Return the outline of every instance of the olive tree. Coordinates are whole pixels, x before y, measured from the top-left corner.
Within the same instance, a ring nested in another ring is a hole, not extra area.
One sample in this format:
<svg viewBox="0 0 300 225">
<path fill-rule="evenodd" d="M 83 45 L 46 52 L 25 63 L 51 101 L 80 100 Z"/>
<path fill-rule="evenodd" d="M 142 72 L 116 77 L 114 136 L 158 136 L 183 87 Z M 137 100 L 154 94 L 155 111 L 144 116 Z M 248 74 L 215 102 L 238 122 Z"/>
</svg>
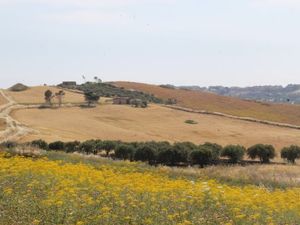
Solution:
<svg viewBox="0 0 300 225">
<path fill-rule="evenodd" d="M 41 149 L 46 150 L 48 149 L 48 143 L 45 141 L 41 139 L 37 140 L 35 140 L 31 142 L 31 145 L 37 147 Z"/>
<path fill-rule="evenodd" d="M 90 91 L 85 91 L 84 94 L 84 96 L 88 106 L 90 106 L 94 104 L 98 103 L 99 99 L 100 99 L 100 95 L 97 94 L 97 93 Z"/>
<path fill-rule="evenodd" d="M 245 147 L 238 145 L 229 145 L 225 147 L 224 148 L 222 151 L 221 156 L 226 157 L 228 157 L 230 162 L 233 163 L 237 163 L 243 159 L 245 152 Z"/>
<path fill-rule="evenodd" d="M 276 156 L 275 152 L 275 148 L 271 145 L 257 144 L 247 149 L 247 154 L 251 159 L 260 158 L 258 159 L 262 162 L 260 163 L 269 163 L 270 161 L 270 159 L 272 159 Z"/>
<path fill-rule="evenodd" d="M 126 160 L 132 160 L 135 150 L 135 149 L 132 145 L 126 144 L 122 144 L 118 146 L 115 151 L 115 157 L 119 159 Z"/>
<path fill-rule="evenodd" d="M 138 161 L 147 162 L 150 164 L 153 164 L 156 159 L 156 153 L 154 148 L 149 145 L 146 145 L 138 147 L 134 155 L 134 160 Z"/>
<path fill-rule="evenodd" d="M 48 105 L 52 105 L 52 102 L 51 101 L 53 97 L 53 94 L 51 90 L 46 90 L 48 91 L 45 91 L 44 95 L 45 103 Z"/>
<path fill-rule="evenodd" d="M 210 164 L 213 158 L 213 154 L 211 149 L 207 147 L 201 146 L 203 147 L 200 147 L 196 150 L 192 151 L 190 154 L 190 160 L 192 164 L 193 165 L 197 165 L 197 164 L 201 166 L 203 169 L 204 165 L 206 165 Z"/>
<path fill-rule="evenodd" d="M 64 146 L 64 142 L 60 141 L 56 141 L 49 144 L 49 149 L 51 150 L 60 151 L 64 150 L 65 144 Z"/>
<path fill-rule="evenodd" d="M 219 158 L 223 148 L 222 146 L 215 143 L 206 142 L 206 143 L 199 146 L 200 148 L 203 147 L 209 149 L 211 152 L 212 156 L 211 160 L 214 161 L 220 160 L 219 159 Z"/>
<path fill-rule="evenodd" d="M 300 147 L 295 145 L 291 145 L 293 146 L 283 148 L 281 151 L 281 158 L 285 159 L 289 162 L 295 164 L 296 159 L 300 159 Z"/>
</svg>

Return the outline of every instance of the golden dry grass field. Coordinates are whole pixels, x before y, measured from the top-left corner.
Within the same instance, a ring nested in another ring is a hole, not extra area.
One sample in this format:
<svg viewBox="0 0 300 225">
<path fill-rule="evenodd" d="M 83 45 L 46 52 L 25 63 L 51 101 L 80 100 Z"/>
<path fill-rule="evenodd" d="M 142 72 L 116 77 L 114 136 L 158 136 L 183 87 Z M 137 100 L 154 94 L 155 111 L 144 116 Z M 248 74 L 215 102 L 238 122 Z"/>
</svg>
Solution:
<svg viewBox="0 0 300 225">
<path fill-rule="evenodd" d="M 39 86 L 35 87 L 30 87 L 28 90 L 19 92 L 15 92 L 7 90 L 4 92 L 8 95 L 14 99 L 17 103 L 26 104 L 40 104 L 45 102 L 44 98 L 44 94 L 46 90 L 50 90 L 54 93 L 55 93 L 62 89 L 60 89 L 56 87 L 46 86 Z M 66 93 L 64 100 L 65 103 L 79 103 L 84 101 L 84 98 L 82 94 L 80 94 L 68 91 L 65 91 Z M 56 101 L 54 98 L 54 102 Z"/>
<path fill-rule="evenodd" d="M 113 140 L 134 141 L 167 140 L 172 142 L 179 141 L 191 141 L 199 144 L 207 141 L 216 142 L 223 145 L 230 144 L 241 144 L 247 146 L 258 143 L 272 144 L 279 149 L 281 147 L 293 144 L 300 144 L 300 131 L 294 129 L 278 127 L 209 115 L 204 115 L 185 112 L 170 109 L 155 105 L 151 105 L 146 109 L 135 108 L 128 106 L 106 105 L 101 105 L 96 108 L 83 109 L 78 107 L 55 109 L 30 109 L 14 111 L 11 115 L 22 123 L 39 132 L 26 136 L 22 141 L 27 141 L 41 138 L 49 141 L 62 140 L 66 141 L 71 140 L 83 140 L 95 138 Z M 199 123 L 193 125 L 184 123 L 188 118 Z"/>
<path fill-rule="evenodd" d="M 300 125 L 300 105 L 281 104 L 261 103 L 253 101 L 242 100 L 237 98 L 227 97 L 205 92 L 182 90 L 178 90 L 159 87 L 160 86 L 146 84 L 129 82 L 114 82 L 115 85 L 129 89 L 132 89 L 153 94 L 158 97 L 163 99 L 174 98 L 178 100 L 178 105 L 183 107 L 200 110 L 206 110 L 212 112 L 217 112 L 224 113 L 236 116 L 247 117 L 252 117 L 258 119 L 291 124 L 296 125 Z"/>
<path fill-rule="evenodd" d="M 0 118 L 0 131 L 5 130 L 6 127 L 6 123 L 5 119 Z"/>
</svg>

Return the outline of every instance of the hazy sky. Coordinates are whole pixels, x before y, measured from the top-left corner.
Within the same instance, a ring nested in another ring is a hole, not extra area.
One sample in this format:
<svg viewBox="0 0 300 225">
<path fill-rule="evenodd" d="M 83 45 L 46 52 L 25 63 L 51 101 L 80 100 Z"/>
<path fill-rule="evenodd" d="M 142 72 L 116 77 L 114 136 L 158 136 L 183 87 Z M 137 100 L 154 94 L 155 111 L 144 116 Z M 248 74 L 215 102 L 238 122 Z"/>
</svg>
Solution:
<svg viewBox="0 0 300 225">
<path fill-rule="evenodd" d="M 90 78 L 98 76 L 105 80 L 127 80 L 153 83 L 192 84 L 204 86 L 211 85 L 244 86 L 251 85 L 300 83 L 300 0 L 107 0 L 0 0 L 0 87 L 6 87 L 19 81 L 27 84 L 58 83 L 63 80 L 75 80 L 82 82 L 81 75 Z"/>
</svg>

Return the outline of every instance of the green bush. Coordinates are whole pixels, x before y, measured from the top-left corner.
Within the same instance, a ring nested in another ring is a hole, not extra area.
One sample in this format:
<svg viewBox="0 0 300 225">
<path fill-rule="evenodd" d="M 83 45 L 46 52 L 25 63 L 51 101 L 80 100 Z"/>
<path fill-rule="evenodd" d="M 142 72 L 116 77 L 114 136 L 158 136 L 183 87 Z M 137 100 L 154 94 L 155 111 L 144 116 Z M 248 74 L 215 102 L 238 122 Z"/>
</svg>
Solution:
<svg viewBox="0 0 300 225">
<path fill-rule="evenodd" d="M 199 123 L 193 120 L 186 120 L 185 122 L 186 124 L 190 124 L 195 125 L 193 124 L 197 124 Z"/>
<path fill-rule="evenodd" d="M 48 148 L 48 143 L 45 141 L 41 139 L 37 140 L 35 140 L 31 142 L 31 145 L 38 148 L 45 150 L 49 149 Z"/>
<path fill-rule="evenodd" d="M 263 163 L 269 163 L 270 161 L 270 159 L 272 159 L 276 156 L 275 152 L 275 148 L 271 145 L 269 145 L 257 144 L 247 149 L 247 155 L 252 159 L 259 158 L 259 160 Z"/>
<path fill-rule="evenodd" d="M 118 146 L 115 151 L 115 156 L 117 159 L 128 160 L 132 160 L 135 152 L 135 148 L 131 145 L 127 144 L 122 144 Z"/>
<path fill-rule="evenodd" d="M 49 144 L 49 150 L 53 150 L 58 151 L 64 150 L 64 142 L 60 141 L 56 141 Z"/>
<path fill-rule="evenodd" d="M 300 158 L 300 147 L 295 145 L 291 145 L 293 146 L 283 148 L 281 151 L 281 158 L 285 159 L 289 162 L 295 164 L 295 160 Z"/>
<path fill-rule="evenodd" d="M 204 165 L 206 165 L 210 164 L 213 158 L 212 150 L 207 147 L 202 146 L 198 148 L 200 149 L 195 150 L 190 153 L 190 158 L 192 165 L 201 165 L 199 166 L 204 167 Z"/>
<path fill-rule="evenodd" d="M 156 159 L 156 153 L 155 148 L 151 147 L 149 146 L 151 145 L 146 145 L 138 147 L 134 155 L 134 160 L 138 161 L 147 162 L 150 164 L 153 164 Z"/>
<path fill-rule="evenodd" d="M 221 156 L 226 157 L 228 157 L 230 162 L 232 163 L 236 163 L 242 160 L 244 156 L 245 152 L 245 148 L 243 146 L 237 145 L 227 145 L 222 151 Z"/>
<path fill-rule="evenodd" d="M 0 145 L 0 147 L 10 149 L 14 148 L 18 146 L 18 143 L 14 141 L 4 141 L 6 142 L 2 142 Z"/>
</svg>

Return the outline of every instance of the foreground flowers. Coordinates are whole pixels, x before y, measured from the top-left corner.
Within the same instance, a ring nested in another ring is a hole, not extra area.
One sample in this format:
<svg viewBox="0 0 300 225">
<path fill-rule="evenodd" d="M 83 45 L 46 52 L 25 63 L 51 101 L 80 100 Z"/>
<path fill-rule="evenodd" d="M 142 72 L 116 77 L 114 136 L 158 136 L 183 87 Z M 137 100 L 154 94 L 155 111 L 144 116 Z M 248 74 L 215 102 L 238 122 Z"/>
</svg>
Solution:
<svg viewBox="0 0 300 225">
<path fill-rule="evenodd" d="M 0 158 L 0 224 L 92 224 L 229 224 L 297 224 L 300 220 L 300 188 L 272 191 L 254 186 L 239 187 L 224 185 L 212 180 L 202 181 L 193 181 L 181 178 L 171 178 L 159 170 L 142 169 L 136 164 L 128 163 L 118 167 L 115 163 L 95 167 L 85 164 L 72 164 L 59 161 L 51 161 L 46 159 L 32 160 L 19 157 L 7 158 L 1 153 Z"/>
</svg>

